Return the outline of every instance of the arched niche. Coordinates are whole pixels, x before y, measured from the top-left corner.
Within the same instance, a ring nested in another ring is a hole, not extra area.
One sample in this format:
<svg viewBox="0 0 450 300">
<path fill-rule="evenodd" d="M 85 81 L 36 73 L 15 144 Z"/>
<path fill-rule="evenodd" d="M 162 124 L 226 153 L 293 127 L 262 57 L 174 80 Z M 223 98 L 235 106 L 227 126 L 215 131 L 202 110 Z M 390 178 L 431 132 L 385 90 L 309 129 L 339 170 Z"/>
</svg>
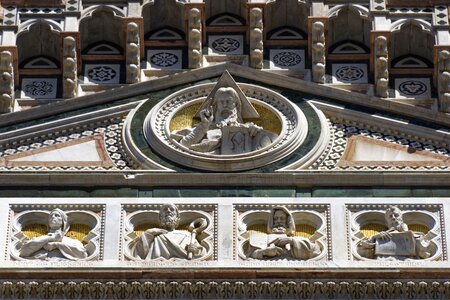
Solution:
<svg viewBox="0 0 450 300">
<path fill-rule="evenodd" d="M 231 15 L 235 15 L 240 17 L 245 20 L 247 13 L 247 0 L 219 0 L 221 1 L 213 0 L 205 0 L 206 8 L 206 20 L 208 20 L 212 17 L 226 13 Z"/>
<path fill-rule="evenodd" d="M 299 32 L 303 33 L 307 32 L 307 22 L 309 14 L 309 6 L 305 4 L 301 3 L 297 0 L 280 0 L 278 1 L 269 3 L 265 10 L 265 17 L 264 24 L 266 32 L 272 35 L 276 29 L 290 29 L 294 32 Z M 306 35 L 303 37 L 306 38 Z"/>
<path fill-rule="evenodd" d="M 162 28 L 169 28 L 183 32 L 187 29 L 185 27 L 184 16 L 184 5 L 174 0 L 156 0 L 150 3 L 149 3 L 143 7 L 142 14 L 144 21 L 144 30 L 146 35 L 150 34 L 149 33 Z"/>
<path fill-rule="evenodd" d="M 52 62 L 56 65 L 59 66 L 61 55 L 61 39 L 58 32 L 56 32 L 51 29 L 50 25 L 42 23 L 37 23 L 30 26 L 28 30 L 22 32 L 18 35 L 17 42 L 19 65 L 21 69 L 23 66 L 33 60 L 33 58 L 44 57 Z"/>
<path fill-rule="evenodd" d="M 355 44 L 370 48 L 370 38 L 371 24 L 369 20 L 364 18 L 361 11 L 357 10 L 350 6 L 345 6 L 330 17 L 330 22 L 328 28 L 328 45 L 333 47 L 345 41 L 351 41 Z"/>
<path fill-rule="evenodd" d="M 414 56 L 422 58 L 422 60 L 429 62 L 433 62 L 433 51 L 435 40 L 432 32 L 426 31 L 420 26 L 412 22 L 408 22 L 401 26 L 399 30 L 394 31 L 392 38 L 392 45 L 391 49 L 392 53 L 392 62 L 397 62 L 398 58 L 410 56 Z M 432 68 L 432 65 L 428 66 Z"/>
<path fill-rule="evenodd" d="M 106 42 L 121 47 L 124 45 L 124 36 L 122 28 L 122 23 L 119 17 L 116 17 L 112 11 L 100 7 L 98 10 L 92 13 L 92 15 L 85 18 L 80 22 L 81 48 L 83 53 L 94 44 L 102 43 Z"/>
</svg>

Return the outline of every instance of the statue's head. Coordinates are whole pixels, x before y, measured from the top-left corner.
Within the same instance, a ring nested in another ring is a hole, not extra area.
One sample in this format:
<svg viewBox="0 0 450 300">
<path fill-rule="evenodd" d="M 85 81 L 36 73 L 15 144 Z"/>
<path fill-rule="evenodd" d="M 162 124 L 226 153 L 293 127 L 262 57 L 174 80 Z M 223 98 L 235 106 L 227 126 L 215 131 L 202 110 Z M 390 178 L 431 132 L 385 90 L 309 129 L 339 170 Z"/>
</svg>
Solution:
<svg viewBox="0 0 450 300">
<path fill-rule="evenodd" d="M 237 92 L 234 88 L 230 87 L 220 87 L 216 92 L 214 96 L 213 105 L 214 112 L 215 116 L 215 121 L 218 122 L 227 119 L 233 115 L 237 115 L 238 121 L 242 122 L 242 119 L 240 115 L 241 108 L 241 104 L 239 96 Z"/>
<path fill-rule="evenodd" d="M 295 231 L 295 225 L 293 217 L 289 210 L 283 206 L 275 206 L 271 211 L 268 224 L 268 233 L 276 233 L 289 235 L 293 235 Z"/>
<path fill-rule="evenodd" d="M 48 226 L 50 230 L 61 230 L 65 234 L 69 231 L 69 227 L 68 218 L 67 214 L 63 211 L 61 209 L 55 208 L 50 213 L 48 219 Z"/>
<path fill-rule="evenodd" d="M 164 204 L 160 209 L 159 216 L 160 226 L 165 229 L 169 230 L 173 230 L 176 229 L 180 220 L 180 215 L 178 209 L 175 205 L 171 204 Z"/>
<path fill-rule="evenodd" d="M 385 219 L 388 226 L 388 228 L 393 228 L 397 229 L 404 224 L 404 223 L 401 210 L 397 207 L 395 206 L 391 206 L 386 210 L 385 215 Z"/>
</svg>

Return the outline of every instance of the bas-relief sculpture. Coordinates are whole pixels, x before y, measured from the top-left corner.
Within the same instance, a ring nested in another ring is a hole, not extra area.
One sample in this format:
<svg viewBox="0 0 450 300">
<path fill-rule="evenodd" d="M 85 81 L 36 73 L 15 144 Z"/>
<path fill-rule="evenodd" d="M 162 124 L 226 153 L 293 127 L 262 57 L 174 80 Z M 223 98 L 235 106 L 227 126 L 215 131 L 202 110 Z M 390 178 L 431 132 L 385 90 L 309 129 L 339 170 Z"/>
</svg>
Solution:
<svg viewBox="0 0 450 300">
<path fill-rule="evenodd" d="M 386 36 L 378 36 L 375 40 L 375 87 L 377 97 L 388 98 L 389 96 L 388 90 L 389 86 L 389 82 L 388 61 L 388 42 Z"/>
<path fill-rule="evenodd" d="M 0 113 L 7 113 L 13 111 L 14 99 L 14 86 L 13 57 L 11 51 L 2 51 L 0 54 L 0 71 L 1 75 L 0 80 Z"/>
<path fill-rule="evenodd" d="M 28 259 L 57 260 L 76 260 L 85 259 L 88 255 L 86 249 L 80 241 L 65 236 L 68 232 L 70 228 L 67 214 L 63 211 L 59 209 L 53 209 L 48 216 L 48 231 L 47 235 L 39 236 L 24 242 L 20 248 L 20 257 Z"/>
<path fill-rule="evenodd" d="M 439 60 L 438 64 L 439 80 L 438 85 L 439 83 L 439 110 L 443 112 L 450 112 L 450 52 L 447 50 L 443 50 L 439 52 L 438 60 Z"/>
<path fill-rule="evenodd" d="M 240 154 L 258 150 L 269 145 L 276 139 L 277 135 L 269 132 L 251 122 L 244 122 L 243 118 L 244 110 L 249 109 L 253 111 L 254 115 L 258 115 L 257 114 L 250 102 L 244 96 L 245 106 L 238 92 L 237 87 L 219 87 L 209 103 L 210 107 L 200 110 L 200 122 L 192 127 L 172 132 L 172 137 L 182 145 L 190 149 L 198 152 L 225 155 Z"/>
<path fill-rule="evenodd" d="M 199 242 L 198 237 L 207 226 L 207 220 L 203 218 L 198 218 L 192 221 L 189 226 L 187 231 L 177 229 L 180 221 L 180 214 L 178 208 L 172 204 L 165 204 L 160 208 L 159 217 L 159 227 L 151 228 L 144 232 L 131 243 L 131 254 L 136 258 L 144 260 L 163 259 L 199 259 L 205 256 L 207 250 Z"/>
<path fill-rule="evenodd" d="M 402 212 L 397 206 L 390 206 L 385 213 L 385 219 L 388 229 L 372 236 L 361 240 L 358 245 L 358 252 L 363 256 L 370 259 L 387 259 L 394 260 L 417 259 L 424 259 L 429 258 L 432 254 L 430 247 L 431 243 L 423 233 L 409 230 L 408 225 L 403 221 Z"/>
<path fill-rule="evenodd" d="M 71 36 L 66 36 L 63 41 L 63 94 L 64 98 L 71 98 L 76 97 L 77 91 L 77 61 L 76 46 L 76 42 L 75 38 Z"/>
<path fill-rule="evenodd" d="M 127 42 L 126 47 L 127 51 L 126 60 L 126 77 L 127 83 L 135 83 L 139 82 L 140 70 L 140 45 L 139 30 L 139 26 L 136 22 L 131 22 L 127 24 Z"/>
<path fill-rule="evenodd" d="M 316 243 L 307 238 L 301 237 L 293 236 L 296 230 L 294 219 L 290 211 L 285 206 L 277 206 L 272 208 L 267 225 L 267 234 L 258 232 L 251 232 L 248 241 L 248 247 L 245 252 L 248 258 L 261 259 L 272 259 L 291 258 L 305 260 L 313 258 L 321 254 L 322 252 L 321 247 Z"/>
</svg>

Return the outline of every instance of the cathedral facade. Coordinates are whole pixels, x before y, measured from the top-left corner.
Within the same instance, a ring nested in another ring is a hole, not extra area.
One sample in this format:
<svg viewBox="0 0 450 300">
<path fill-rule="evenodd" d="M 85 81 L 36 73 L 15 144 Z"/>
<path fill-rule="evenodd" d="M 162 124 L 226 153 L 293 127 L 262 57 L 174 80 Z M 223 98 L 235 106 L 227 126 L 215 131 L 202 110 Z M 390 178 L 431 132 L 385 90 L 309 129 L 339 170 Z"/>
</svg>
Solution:
<svg viewBox="0 0 450 300">
<path fill-rule="evenodd" d="M 109 0 L 0 0 L 0 19 L 0 299 L 278 299 L 450 299 L 450 264 L 448 255 L 450 196 L 450 43 L 449 0 Z"/>
</svg>

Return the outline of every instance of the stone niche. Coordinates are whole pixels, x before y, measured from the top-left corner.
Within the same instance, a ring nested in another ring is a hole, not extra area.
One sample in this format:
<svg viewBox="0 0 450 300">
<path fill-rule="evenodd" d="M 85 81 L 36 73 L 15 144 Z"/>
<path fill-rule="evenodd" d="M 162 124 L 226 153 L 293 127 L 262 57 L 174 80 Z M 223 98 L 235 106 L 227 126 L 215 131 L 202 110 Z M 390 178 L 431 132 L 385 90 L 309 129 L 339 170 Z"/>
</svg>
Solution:
<svg viewBox="0 0 450 300">
<path fill-rule="evenodd" d="M 100 205 L 69 205 L 65 204 L 59 205 L 22 205 L 10 205 L 10 229 L 9 260 L 16 261 L 30 260 L 59 261 L 65 262 L 76 261 L 86 261 L 101 260 L 103 256 L 103 250 L 104 230 L 103 226 L 104 220 L 104 206 Z M 54 218 L 60 218 L 60 225 L 53 225 Z"/>
<path fill-rule="evenodd" d="M 123 248 L 121 252 L 121 259 L 131 261 L 162 261 L 169 260 L 181 262 L 198 261 L 208 261 L 215 260 L 217 256 L 216 235 L 216 205 L 210 205 L 165 204 L 157 205 L 133 205 L 131 204 L 122 206 L 122 220 Z M 167 228 L 161 216 L 164 212 L 169 213 L 173 212 L 177 214 L 178 220 L 175 220 L 172 228 Z M 190 244 L 195 244 L 196 249 L 192 251 L 186 247 Z"/>
<path fill-rule="evenodd" d="M 236 233 L 237 246 L 236 253 L 236 258 L 239 260 L 262 261 L 278 261 L 282 260 L 293 261 L 314 261 L 327 260 L 331 259 L 331 252 L 329 248 L 331 239 L 330 234 L 330 228 L 328 228 L 329 210 L 329 205 L 259 205 L 235 205 Z"/>
<path fill-rule="evenodd" d="M 381 204 L 377 205 L 347 205 L 348 228 L 350 249 L 349 257 L 351 260 L 366 261 L 374 260 L 383 261 L 439 261 L 446 260 L 443 242 L 444 231 L 441 205 L 405 205 L 394 205 Z"/>
</svg>

